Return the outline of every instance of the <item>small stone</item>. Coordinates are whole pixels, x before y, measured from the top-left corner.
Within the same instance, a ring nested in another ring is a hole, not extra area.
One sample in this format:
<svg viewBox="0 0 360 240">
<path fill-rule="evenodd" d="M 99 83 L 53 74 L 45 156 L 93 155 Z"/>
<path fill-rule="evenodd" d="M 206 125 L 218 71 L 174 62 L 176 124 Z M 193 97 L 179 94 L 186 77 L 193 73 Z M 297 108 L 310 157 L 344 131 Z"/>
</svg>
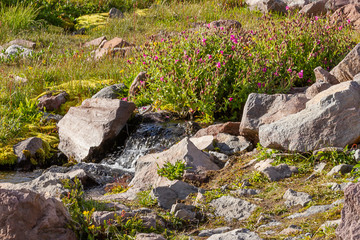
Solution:
<svg viewBox="0 0 360 240">
<path fill-rule="evenodd" d="M 336 219 L 338 220 L 327 221 L 319 227 L 319 229 L 324 230 L 326 230 L 326 228 L 335 228 L 341 223 L 341 219 Z"/>
<path fill-rule="evenodd" d="M 82 46 L 86 47 L 90 47 L 92 46 L 99 47 L 102 42 L 106 41 L 106 37 L 104 36 L 97 38 L 87 42 Z"/>
<path fill-rule="evenodd" d="M 207 240 L 261 240 L 261 238 L 255 233 L 247 229 L 236 229 L 229 232 L 222 233 L 218 234 L 215 234 L 209 237 Z"/>
<path fill-rule="evenodd" d="M 213 151 L 209 151 L 209 155 L 210 154 L 214 156 L 219 160 L 224 163 L 226 163 L 228 161 L 229 157 L 228 155 L 221 153 Z"/>
<path fill-rule="evenodd" d="M 253 147 L 254 146 L 250 143 L 252 142 L 247 141 L 245 137 L 241 136 L 234 136 L 229 134 L 223 133 L 219 133 L 215 138 L 217 142 L 216 145 L 220 150 L 220 152 L 224 153 L 229 155 L 238 152 L 245 151 L 243 150 L 251 151 Z"/>
<path fill-rule="evenodd" d="M 37 99 L 39 102 L 37 105 L 38 108 L 43 111 L 45 110 L 48 111 L 54 111 L 59 109 L 61 105 L 65 103 L 69 97 L 69 94 L 64 91 L 63 91 L 55 95 L 51 92 L 42 96 Z"/>
<path fill-rule="evenodd" d="M 124 18 L 124 14 L 118 9 L 113 7 L 113 8 L 110 9 L 109 13 L 109 17 L 112 18 Z"/>
<path fill-rule="evenodd" d="M 335 174 L 341 173 L 343 175 L 347 173 L 350 173 L 352 170 L 354 166 L 353 165 L 345 164 L 342 164 L 338 165 L 332 168 L 328 174 L 327 172 L 327 176 L 331 176 Z"/>
<path fill-rule="evenodd" d="M 295 225 L 291 225 L 287 228 L 282 230 L 279 234 L 282 235 L 292 235 L 297 233 L 301 231 L 301 227 Z"/>
<path fill-rule="evenodd" d="M 292 219 L 302 217 L 307 217 L 318 213 L 325 212 L 332 208 L 333 207 L 332 203 L 331 205 L 322 205 L 312 206 L 309 208 L 304 212 L 300 213 L 296 213 L 287 217 L 288 219 Z"/>
<path fill-rule="evenodd" d="M 310 195 L 306 193 L 302 192 L 297 192 L 291 189 L 288 189 L 282 197 L 288 201 L 285 201 L 285 205 L 288 207 L 296 206 L 297 205 L 306 206 L 312 199 Z"/>
<path fill-rule="evenodd" d="M 229 193 L 238 195 L 243 196 L 247 196 L 256 195 L 260 193 L 261 191 L 257 189 L 241 189 L 233 191 L 232 191 Z"/>
<path fill-rule="evenodd" d="M 228 227 L 220 227 L 220 228 L 204 230 L 200 231 L 198 235 L 200 237 L 209 237 L 215 234 L 223 233 L 228 231 L 232 228 Z"/>
<path fill-rule="evenodd" d="M 196 138 L 193 137 L 191 138 L 190 139 L 197 148 L 201 150 L 214 150 L 214 137 L 211 135 L 206 135 L 208 136 L 204 136 Z"/>
<path fill-rule="evenodd" d="M 291 177 L 292 174 L 298 172 L 297 168 L 293 166 L 289 166 L 286 164 L 280 164 L 276 166 L 273 166 L 269 163 L 273 161 L 268 159 L 268 160 L 260 162 L 255 165 L 255 169 L 261 172 L 268 177 L 270 181 L 278 181 L 282 179 Z"/>
<path fill-rule="evenodd" d="M 139 233 L 137 234 L 136 235 L 136 236 L 135 240 L 165 240 L 167 239 L 162 236 L 163 235 L 152 233 Z"/>
<path fill-rule="evenodd" d="M 318 164 L 314 167 L 314 172 L 318 173 L 323 171 L 325 169 L 326 165 L 327 164 L 323 162 Z"/>
<path fill-rule="evenodd" d="M 354 151 L 354 159 L 357 161 L 355 162 L 359 162 L 360 160 L 360 149 L 358 149 Z"/>
<path fill-rule="evenodd" d="M 92 98 L 102 98 L 115 99 L 119 98 L 120 95 L 124 90 L 126 88 L 124 84 L 122 83 L 118 84 L 116 84 L 109 86 L 108 86 L 102 89 L 94 95 L 93 94 Z"/>
<path fill-rule="evenodd" d="M 31 50 L 18 45 L 12 45 L 6 49 L 5 54 L 7 57 L 14 56 L 18 55 L 23 57 L 27 57 L 31 55 L 33 51 Z"/>
</svg>

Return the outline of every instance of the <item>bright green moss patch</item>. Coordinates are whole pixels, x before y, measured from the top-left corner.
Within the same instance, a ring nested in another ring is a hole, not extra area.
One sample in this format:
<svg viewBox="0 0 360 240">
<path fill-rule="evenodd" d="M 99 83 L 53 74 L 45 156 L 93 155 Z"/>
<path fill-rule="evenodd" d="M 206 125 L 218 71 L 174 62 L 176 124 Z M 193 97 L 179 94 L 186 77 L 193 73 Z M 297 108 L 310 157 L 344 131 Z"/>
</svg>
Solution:
<svg viewBox="0 0 360 240">
<path fill-rule="evenodd" d="M 11 146 L 5 146 L 7 147 L 0 148 L 0 166 L 3 165 L 12 165 L 16 164 L 17 160 L 17 156 L 15 155 L 13 151 L 13 147 Z"/>
<path fill-rule="evenodd" d="M 95 28 L 97 27 L 106 25 L 108 21 L 108 18 L 109 14 L 107 13 L 98 13 L 96 14 L 84 15 L 76 19 L 75 29 L 77 29 L 77 30 L 82 28 L 89 29 Z"/>
</svg>

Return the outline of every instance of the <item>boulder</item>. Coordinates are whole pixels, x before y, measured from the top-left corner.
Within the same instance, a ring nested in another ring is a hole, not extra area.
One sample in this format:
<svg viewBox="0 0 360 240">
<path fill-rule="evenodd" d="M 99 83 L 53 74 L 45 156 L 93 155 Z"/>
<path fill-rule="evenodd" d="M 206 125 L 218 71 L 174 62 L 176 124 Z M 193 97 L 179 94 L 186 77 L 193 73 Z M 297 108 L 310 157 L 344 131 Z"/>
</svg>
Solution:
<svg viewBox="0 0 360 240">
<path fill-rule="evenodd" d="M 92 47 L 90 46 L 98 47 L 105 41 L 107 40 L 105 36 L 103 36 L 92 40 L 85 43 L 84 43 L 83 47 Z"/>
<path fill-rule="evenodd" d="M 190 138 L 190 141 L 200 150 L 214 150 L 214 140 L 215 140 L 213 136 L 212 135 L 208 135 L 206 136 L 198 137 L 194 137 Z"/>
<path fill-rule="evenodd" d="M 71 217 L 61 202 L 53 198 L 46 198 L 40 194 L 25 189 L 19 190 L 8 190 L 0 188 L 0 239 L 5 240 L 15 239 L 40 240 L 38 239 L 69 240 L 76 239 L 76 236 L 73 231 L 68 228 L 68 226 L 71 222 Z"/>
<path fill-rule="evenodd" d="M 71 107 L 66 115 L 58 122 L 60 144 L 58 148 L 68 157 L 74 157 L 75 160 L 79 162 L 89 160 L 96 159 L 99 154 L 101 155 L 120 132 L 130 117 L 135 108 L 135 103 L 123 101 L 116 99 L 94 98 L 96 99 L 88 99 L 83 102 L 81 106 L 77 107 Z"/>
<path fill-rule="evenodd" d="M 334 85 L 334 84 L 338 84 L 339 82 L 334 76 L 327 71 L 325 70 L 321 67 L 316 67 L 314 70 L 316 81 L 317 82 L 325 82 Z"/>
<path fill-rule="evenodd" d="M 360 7 L 359 3 L 355 4 L 349 4 L 342 7 L 336 10 L 330 18 L 330 19 L 332 23 L 338 22 L 342 23 L 343 19 L 347 19 L 345 20 L 350 21 L 351 24 L 354 29 L 359 29 L 360 27 Z"/>
<path fill-rule="evenodd" d="M 121 38 L 116 37 L 112 39 L 104 43 L 105 44 L 101 47 L 104 49 L 112 49 L 116 48 L 131 47 L 135 45 L 129 43 L 123 39 Z"/>
<path fill-rule="evenodd" d="M 209 237 L 215 234 L 219 234 L 222 233 L 227 232 L 232 229 L 229 227 L 222 227 L 214 229 L 201 230 L 198 235 L 200 237 Z"/>
<path fill-rule="evenodd" d="M 134 97 L 137 93 L 138 92 L 140 87 L 142 84 L 142 82 L 145 82 L 147 78 L 147 76 L 146 72 L 140 72 L 133 81 L 129 89 L 129 95 L 130 97 Z"/>
<path fill-rule="evenodd" d="M 135 240 L 165 240 L 167 239 L 162 236 L 163 235 L 152 233 L 139 233 L 137 234 L 136 235 L 136 236 Z"/>
<path fill-rule="evenodd" d="M 185 220 L 194 220 L 196 217 L 195 206 L 190 205 L 186 205 L 182 203 L 177 203 L 173 205 L 172 205 L 170 213 L 171 212 L 176 217 Z"/>
<path fill-rule="evenodd" d="M 245 1 L 251 11 L 258 10 L 264 13 L 273 12 L 285 13 L 287 12 L 286 8 L 287 4 L 284 1 L 280 0 L 247 0 Z"/>
<path fill-rule="evenodd" d="M 351 185 L 346 189 L 344 194 L 345 202 L 342 210 L 341 211 L 341 221 L 337 229 L 336 228 L 336 233 L 337 239 L 341 240 L 356 239 L 360 239 L 360 227 L 359 229 L 360 223 L 360 183 L 356 183 Z"/>
<path fill-rule="evenodd" d="M 244 150 L 251 151 L 253 147 L 252 143 L 246 140 L 245 137 L 241 136 L 235 136 L 228 134 L 223 133 L 219 133 L 216 137 L 216 147 L 218 147 L 220 151 L 220 152 L 224 153 L 228 155 L 235 154 L 233 153 L 244 151 Z"/>
<path fill-rule="evenodd" d="M 298 112 L 304 109 L 308 100 L 304 94 L 279 94 L 271 95 L 253 93 L 249 95 L 244 107 L 244 109 L 240 126 L 240 135 L 245 136 L 248 140 L 252 140 L 256 144 L 259 140 L 258 135 L 259 127 L 264 124 L 268 124 L 274 122 L 287 116 Z"/>
<path fill-rule="evenodd" d="M 174 164 L 179 160 L 183 161 L 186 165 L 186 167 L 191 167 L 191 170 L 195 171 L 218 170 L 219 168 L 216 164 L 212 162 L 210 157 L 206 154 L 195 147 L 195 145 L 191 142 L 189 138 L 185 138 L 177 144 L 173 146 L 169 149 L 160 153 L 150 154 L 140 157 L 137 161 L 134 177 L 130 184 L 133 187 L 129 190 L 135 189 L 142 190 L 146 190 L 151 187 L 166 186 L 171 186 L 174 182 L 167 179 L 158 175 L 157 172 L 158 167 L 163 167 L 165 163 L 169 162 L 172 164 Z"/>
<path fill-rule="evenodd" d="M 33 51 L 29 49 L 23 47 L 19 45 L 11 45 L 6 49 L 5 54 L 7 57 L 14 56 L 16 56 L 27 57 L 31 55 Z"/>
<path fill-rule="evenodd" d="M 333 68 L 330 72 L 339 82 L 344 82 L 352 80 L 356 74 L 360 73 L 360 43 L 353 48 L 338 65 Z"/>
<path fill-rule="evenodd" d="M 257 234 L 247 229 L 236 229 L 229 232 L 215 234 L 209 237 L 208 240 L 263 240 Z"/>
<path fill-rule="evenodd" d="M 266 159 L 268 160 L 258 162 L 254 167 L 257 171 L 259 171 L 269 178 L 270 181 L 278 181 L 282 179 L 291 177 L 293 173 L 297 173 L 298 169 L 297 168 L 293 166 L 289 166 L 286 164 L 280 164 L 276 166 L 272 166 L 271 163 L 274 160 L 270 159 Z"/>
<path fill-rule="evenodd" d="M 343 175 L 347 173 L 350 173 L 352 170 L 354 166 L 353 165 L 345 164 L 340 164 L 336 166 L 331 169 L 330 172 L 327 173 L 327 176 L 331 176 L 335 174 L 341 173 Z"/>
<path fill-rule="evenodd" d="M 34 42 L 22 39 L 16 39 L 11 41 L 7 44 L 8 46 L 15 45 L 19 45 L 23 47 L 28 48 L 34 49 L 36 47 L 36 43 Z"/>
<path fill-rule="evenodd" d="M 110 9 L 109 13 L 109 17 L 112 18 L 124 18 L 124 14 L 118 9 L 113 7 L 113 8 Z"/>
<path fill-rule="evenodd" d="M 310 195 L 306 193 L 302 192 L 297 192 L 291 189 L 288 189 L 283 196 L 283 197 L 286 201 L 285 200 L 285 205 L 288 207 L 297 206 L 295 205 L 300 205 L 303 207 L 307 205 L 308 203 L 312 201 L 312 199 Z"/>
<path fill-rule="evenodd" d="M 259 131 L 260 144 L 264 147 L 268 148 L 283 149 L 301 152 L 312 151 L 323 147 L 334 146 L 343 148 L 347 145 L 351 145 L 359 141 L 360 133 L 360 80 L 358 81 L 350 81 L 341 83 L 333 86 L 326 90 L 321 92 L 308 102 L 305 109 L 297 113 L 285 117 L 275 122 L 260 126 Z"/>
<path fill-rule="evenodd" d="M 120 94 L 124 91 L 126 87 L 125 86 L 123 83 L 119 83 L 121 84 L 116 84 L 109 86 L 106 87 L 102 89 L 94 95 L 93 94 L 92 98 L 102 98 L 115 99 L 119 98 Z"/>
<path fill-rule="evenodd" d="M 326 8 L 328 12 L 334 12 L 340 8 L 341 8 L 346 5 L 354 3 L 358 3 L 358 0 L 328 0 L 325 5 Z"/>
<path fill-rule="evenodd" d="M 225 122 L 227 123 L 223 123 L 211 125 L 196 132 L 197 133 L 193 136 L 196 138 L 210 135 L 215 136 L 220 133 L 225 133 L 236 136 L 239 135 L 239 130 L 240 122 Z"/>
<path fill-rule="evenodd" d="M 325 212 L 329 210 L 335 206 L 331 204 L 329 205 L 318 205 L 309 207 L 306 211 L 299 213 L 295 213 L 287 217 L 289 219 L 299 218 L 299 217 L 303 218 L 319 213 Z"/>
<path fill-rule="evenodd" d="M 43 142 L 41 138 L 33 137 L 32 137 L 18 143 L 13 147 L 15 155 L 19 156 L 18 157 L 18 164 L 23 166 L 31 164 L 30 159 L 32 158 L 36 159 L 40 157 L 41 151 L 44 152 L 43 147 Z"/>
<path fill-rule="evenodd" d="M 325 15 L 327 12 L 325 5 L 326 4 L 326 0 L 321 0 L 319 1 L 311 2 L 311 3 L 304 5 L 304 6 L 299 12 L 300 14 L 304 14 L 308 16 L 314 16 Z"/>
<path fill-rule="evenodd" d="M 256 205 L 241 199 L 230 196 L 222 196 L 222 197 L 215 199 L 210 202 L 210 206 L 214 208 L 214 214 L 217 216 L 223 217 L 227 221 L 232 221 L 233 219 L 240 220 L 244 220 L 248 218 L 257 207 Z"/>
<path fill-rule="evenodd" d="M 51 92 L 42 96 L 37 99 L 39 103 L 38 104 L 37 106 L 40 110 L 45 111 L 43 110 L 50 111 L 54 111 L 59 109 L 61 105 L 65 103 L 69 97 L 69 94 L 64 91 L 61 92 L 57 94 L 51 93 Z"/>
<path fill-rule="evenodd" d="M 314 96 L 323 91 L 331 87 L 332 86 L 331 84 L 326 82 L 322 82 L 318 81 L 313 84 L 306 90 L 305 94 L 308 99 L 312 99 Z"/>
</svg>

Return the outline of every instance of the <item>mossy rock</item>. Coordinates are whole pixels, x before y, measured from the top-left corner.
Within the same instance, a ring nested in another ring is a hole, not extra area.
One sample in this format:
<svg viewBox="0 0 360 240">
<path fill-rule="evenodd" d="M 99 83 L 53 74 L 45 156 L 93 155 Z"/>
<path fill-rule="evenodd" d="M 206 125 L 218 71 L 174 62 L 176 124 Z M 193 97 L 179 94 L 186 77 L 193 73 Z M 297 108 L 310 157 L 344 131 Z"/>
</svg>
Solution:
<svg viewBox="0 0 360 240">
<path fill-rule="evenodd" d="M 80 17 L 76 19 L 75 29 L 78 30 L 84 28 L 87 30 L 103 26 L 107 24 L 109 15 L 108 13 L 98 13 L 96 14 L 92 14 L 80 16 Z"/>
</svg>

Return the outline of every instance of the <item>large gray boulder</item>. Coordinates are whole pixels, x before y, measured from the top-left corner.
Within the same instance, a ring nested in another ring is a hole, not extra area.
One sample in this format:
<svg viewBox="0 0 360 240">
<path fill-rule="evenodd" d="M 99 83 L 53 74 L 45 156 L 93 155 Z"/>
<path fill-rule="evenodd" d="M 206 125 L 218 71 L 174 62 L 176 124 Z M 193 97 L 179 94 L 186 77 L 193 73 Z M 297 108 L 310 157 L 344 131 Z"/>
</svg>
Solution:
<svg viewBox="0 0 360 240">
<path fill-rule="evenodd" d="M 279 94 L 271 95 L 253 93 L 249 95 L 244 108 L 242 119 L 240 126 L 240 134 L 251 140 L 255 143 L 259 141 L 258 136 L 259 127 L 264 124 L 268 124 L 274 122 L 287 116 L 298 112 L 304 109 L 308 100 L 304 94 Z"/>
<path fill-rule="evenodd" d="M 360 239 L 360 183 L 355 183 L 357 184 L 353 184 L 346 188 L 345 193 L 345 201 L 344 206 L 341 212 L 341 222 L 336 230 L 337 239 L 341 240 L 356 239 Z"/>
<path fill-rule="evenodd" d="M 0 189 L 0 239 L 5 240 L 21 240 L 25 239 L 30 240 L 48 239 L 57 240 L 71 240 L 76 239 L 74 232 L 67 227 L 71 221 L 71 217 L 61 202 L 54 198 L 46 198 L 40 194 L 25 189 L 19 190 L 12 190 Z"/>
<path fill-rule="evenodd" d="M 312 201 L 312 199 L 310 195 L 304 192 L 297 192 L 291 189 L 288 189 L 283 196 L 284 199 L 286 199 L 285 204 L 286 206 L 290 207 L 298 205 L 305 206 L 310 202 Z"/>
<path fill-rule="evenodd" d="M 353 80 L 354 76 L 360 72 L 360 44 L 357 44 L 346 56 L 338 65 L 333 68 L 330 72 L 339 82 L 343 82 Z"/>
<path fill-rule="evenodd" d="M 39 156 L 41 152 L 44 153 L 43 146 L 43 142 L 41 138 L 33 137 L 31 137 L 14 145 L 13 149 L 16 156 L 17 154 L 18 158 L 17 162 L 20 166 L 31 165 L 31 161 L 30 158 L 32 158 L 36 159 L 40 157 L 41 156 Z"/>
<path fill-rule="evenodd" d="M 304 152 L 318 149 L 323 147 L 334 146 L 343 148 L 347 145 L 351 145 L 359 140 L 360 134 L 360 80 L 345 82 L 335 85 L 318 94 L 306 104 L 306 108 L 299 112 L 285 117 L 275 122 L 260 126 L 259 131 L 260 144 L 266 148 L 284 149 L 292 151 Z"/>
<path fill-rule="evenodd" d="M 72 157 L 78 162 L 96 159 L 97 155 L 101 154 L 105 151 L 108 144 L 115 139 L 130 117 L 135 108 L 135 103 L 123 101 L 116 99 L 96 98 L 94 99 L 88 99 L 83 102 L 81 106 L 70 108 L 68 112 L 58 123 L 60 142 L 58 148 L 68 157 Z"/>
<path fill-rule="evenodd" d="M 7 57 L 16 56 L 27 57 L 31 55 L 33 51 L 29 49 L 23 47 L 19 45 L 11 45 L 6 49 L 5 54 Z"/>
</svg>

